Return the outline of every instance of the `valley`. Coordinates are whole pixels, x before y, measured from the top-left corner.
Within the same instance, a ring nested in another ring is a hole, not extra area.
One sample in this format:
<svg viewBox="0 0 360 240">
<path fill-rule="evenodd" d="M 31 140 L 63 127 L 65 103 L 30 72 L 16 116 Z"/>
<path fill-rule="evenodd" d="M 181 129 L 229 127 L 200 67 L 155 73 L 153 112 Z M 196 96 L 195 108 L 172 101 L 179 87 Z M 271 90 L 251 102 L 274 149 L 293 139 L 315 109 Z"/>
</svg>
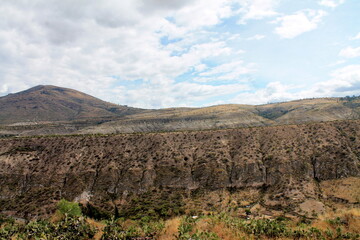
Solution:
<svg viewBox="0 0 360 240">
<path fill-rule="evenodd" d="M 201 108 L 140 109 L 110 104 L 75 91 L 51 86 L 41 86 L 24 92 L 0 98 L 4 112 L 0 116 L 0 219 L 4 227 L 0 229 L 0 237 L 26 233 L 27 223 L 36 225 L 40 232 L 35 234 L 51 234 L 52 229 L 62 229 L 58 234 L 67 234 L 68 223 L 83 229 L 84 238 L 105 239 L 110 236 L 119 236 L 120 232 L 133 239 L 249 239 L 265 238 L 288 239 L 339 239 L 343 238 L 358 239 L 360 192 L 360 122 L 358 113 L 359 97 L 311 99 L 255 106 L 247 105 L 224 105 Z M 65 199 L 79 205 L 81 214 L 68 220 L 68 215 L 59 213 L 59 203 Z M 16 110 L 25 105 L 27 110 Z M 47 223 L 39 219 L 49 219 Z M 153 229 L 151 233 L 143 229 Z"/>
</svg>

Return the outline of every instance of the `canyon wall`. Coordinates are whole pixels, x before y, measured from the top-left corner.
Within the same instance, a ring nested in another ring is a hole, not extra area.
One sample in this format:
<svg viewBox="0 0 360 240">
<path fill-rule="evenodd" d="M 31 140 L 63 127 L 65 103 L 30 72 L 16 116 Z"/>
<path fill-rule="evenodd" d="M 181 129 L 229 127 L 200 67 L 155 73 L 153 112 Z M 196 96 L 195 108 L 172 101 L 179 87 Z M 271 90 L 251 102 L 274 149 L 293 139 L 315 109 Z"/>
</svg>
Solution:
<svg viewBox="0 0 360 240">
<path fill-rule="evenodd" d="M 109 209 L 114 205 L 121 207 L 131 197 L 146 193 L 166 191 L 181 193 L 183 198 L 191 198 L 192 194 L 198 192 L 208 193 L 222 191 L 232 193 L 253 191 L 254 197 L 252 201 L 260 203 L 262 207 L 277 209 L 292 207 L 294 211 L 302 204 L 309 200 L 325 203 L 331 197 L 324 194 L 323 182 L 353 177 L 360 178 L 360 120 L 309 124 L 206 131 L 111 135 L 92 135 L 16 138 L 0 139 L 0 211 L 9 211 L 21 216 L 25 214 L 49 214 L 54 208 L 55 203 L 61 198 L 91 202 L 105 209 Z"/>
</svg>

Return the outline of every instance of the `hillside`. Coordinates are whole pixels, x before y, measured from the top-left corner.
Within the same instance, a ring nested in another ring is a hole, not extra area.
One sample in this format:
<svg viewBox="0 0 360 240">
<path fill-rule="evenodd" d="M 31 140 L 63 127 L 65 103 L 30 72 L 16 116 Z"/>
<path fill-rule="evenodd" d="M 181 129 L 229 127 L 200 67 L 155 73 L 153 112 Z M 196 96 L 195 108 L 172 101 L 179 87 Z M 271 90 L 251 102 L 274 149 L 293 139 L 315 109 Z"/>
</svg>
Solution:
<svg viewBox="0 0 360 240">
<path fill-rule="evenodd" d="M 122 116 L 139 112 L 142 110 L 123 106 L 116 105 L 101 100 L 81 92 L 70 89 L 47 85 L 46 86 L 40 85 L 18 93 L 8 95 L 0 98 L 0 124 L 24 124 L 44 122 L 61 121 L 70 121 L 83 119 L 87 119 Z"/>
<path fill-rule="evenodd" d="M 232 104 L 215 106 L 200 108 L 181 108 L 161 109 L 157 111 L 149 111 L 124 117 L 120 119 L 94 126 L 90 126 L 79 131 L 79 133 L 105 133 L 136 132 L 154 132 L 159 131 L 194 130 L 216 129 L 231 128 L 248 127 L 295 124 L 353 119 L 358 119 L 360 115 L 360 102 L 358 98 L 351 99 L 329 98 L 318 98 L 262 105 L 248 105 Z"/>
<path fill-rule="evenodd" d="M 155 110 L 147 110 L 112 104 L 74 90 L 52 86 L 38 86 L 28 90 L 3 97 L 0 97 L 0 136 L 8 136 L 17 135 L 24 136 L 62 134 L 89 134 L 100 133 L 104 134 L 117 133 L 150 132 L 217 129 L 295 124 L 341 120 L 359 119 L 360 113 L 360 101 L 359 97 L 345 98 L 329 98 L 309 99 L 261 105 L 251 105 L 231 104 L 197 108 L 171 108 Z"/>
<path fill-rule="evenodd" d="M 0 210 L 19 216 L 33 217 L 53 213 L 56 202 L 62 198 L 88 203 L 104 212 L 113 213 L 115 205 L 123 216 L 129 216 L 133 214 L 153 214 L 155 206 L 169 206 L 184 209 L 192 209 L 209 212 L 235 208 L 242 212 L 246 207 L 254 214 L 275 216 L 281 213 L 296 216 L 309 216 L 345 206 L 359 206 L 360 194 L 360 120 L 322 123 L 209 131 L 112 135 L 108 136 L 67 136 L 0 139 Z"/>
</svg>

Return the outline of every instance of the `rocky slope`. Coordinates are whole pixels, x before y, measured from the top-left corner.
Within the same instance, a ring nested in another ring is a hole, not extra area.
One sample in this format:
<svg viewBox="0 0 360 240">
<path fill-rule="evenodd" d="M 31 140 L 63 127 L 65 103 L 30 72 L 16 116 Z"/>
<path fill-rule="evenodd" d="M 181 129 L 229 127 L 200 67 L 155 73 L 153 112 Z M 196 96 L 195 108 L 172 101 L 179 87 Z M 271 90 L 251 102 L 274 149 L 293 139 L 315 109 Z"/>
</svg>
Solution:
<svg viewBox="0 0 360 240">
<path fill-rule="evenodd" d="M 150 198 L 176 199 L 181 202 L 181 206 L 209 211 L 230 207 L 252 207 L 252 211 L 272 214 L 268 211 L 284 211 L 294 215 L 311 214 L 321 212 L 337 204 L 359 204 L 360 196 L 341 192 L 341 185 L 345 179 L 348 188 L 357 189 L 359 185 L 360 169 L 360 120 L 322 123 L 209 131 L 113 135 L 103 136 L 71 136 L 0 139 L 0 211 L 10 211 L 16 215 L 28 215 L 45 214 L 53 211 L 55 202 L 61 198 L 88 202 L 106 211 L 112 211 L 116 205 L 119 209 L 127 209 L 133 203 L 132 199 L 141 197 Z M 327 191 L 329 185 L 333 186 L 333 191 Z"/>
</svg>

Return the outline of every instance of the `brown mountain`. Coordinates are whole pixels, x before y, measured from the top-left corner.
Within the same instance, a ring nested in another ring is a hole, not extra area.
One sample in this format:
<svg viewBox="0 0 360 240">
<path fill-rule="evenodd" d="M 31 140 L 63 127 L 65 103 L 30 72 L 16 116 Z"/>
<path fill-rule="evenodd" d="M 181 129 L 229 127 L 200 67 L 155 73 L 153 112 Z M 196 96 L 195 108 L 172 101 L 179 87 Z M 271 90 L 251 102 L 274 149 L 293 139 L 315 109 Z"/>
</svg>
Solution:
<svg viewBox="0 0 360 240">
<path fill-rule="evenodd" d="M 114 117 L 141 112 L 141 110 L 124 106 L 121 106 L 106 102 L 81 92 L 75 90 L 48 85 L 42 85 L 17 93 L 8 95 L 0 98 L 0 124 L 10 124 L 26 122 L 37 122 L 60 121 L 70 121 L 84 119 L 110 117 Z"/>
<path fill-rule="evenodd" d="M 94 126 L 90 126 L 79 131 L 79 133 L 103 133 L 126 132 L 154 132 L 159 131 L 196 130 L 230 128 L 265 126 L 291 124 L 298 124 L 316 122 L 321 122 L 341 120 L 358 119 L 360 115 L 360 100 L 357 96 L 350 98 L 324 98 L 299 100 L 287 102 L 262 105 L 247 105 L 231 104 L 199 108 L 178 108 L 162 109 L 155 111 L 146 111 L 109 122 Z"/>
<path fill-rule="evenodd" d="M 190 130 L 197 130 L 265 126 L 343 120 L 358 119 L 360 115 L 360 97 L 308 99 L 261 105 L 248 105 L 232 104 L 213 106 L 201 108 L 171 108 L 156 110 L 146 110 L 117 105 L 100 100 L 84 93 L 69 89 L 52 86 L 38 86 L 25 91 L 0 98 L 0 135 L 31 135 L 64 134 L 122 133 Z"/>
</svg>

